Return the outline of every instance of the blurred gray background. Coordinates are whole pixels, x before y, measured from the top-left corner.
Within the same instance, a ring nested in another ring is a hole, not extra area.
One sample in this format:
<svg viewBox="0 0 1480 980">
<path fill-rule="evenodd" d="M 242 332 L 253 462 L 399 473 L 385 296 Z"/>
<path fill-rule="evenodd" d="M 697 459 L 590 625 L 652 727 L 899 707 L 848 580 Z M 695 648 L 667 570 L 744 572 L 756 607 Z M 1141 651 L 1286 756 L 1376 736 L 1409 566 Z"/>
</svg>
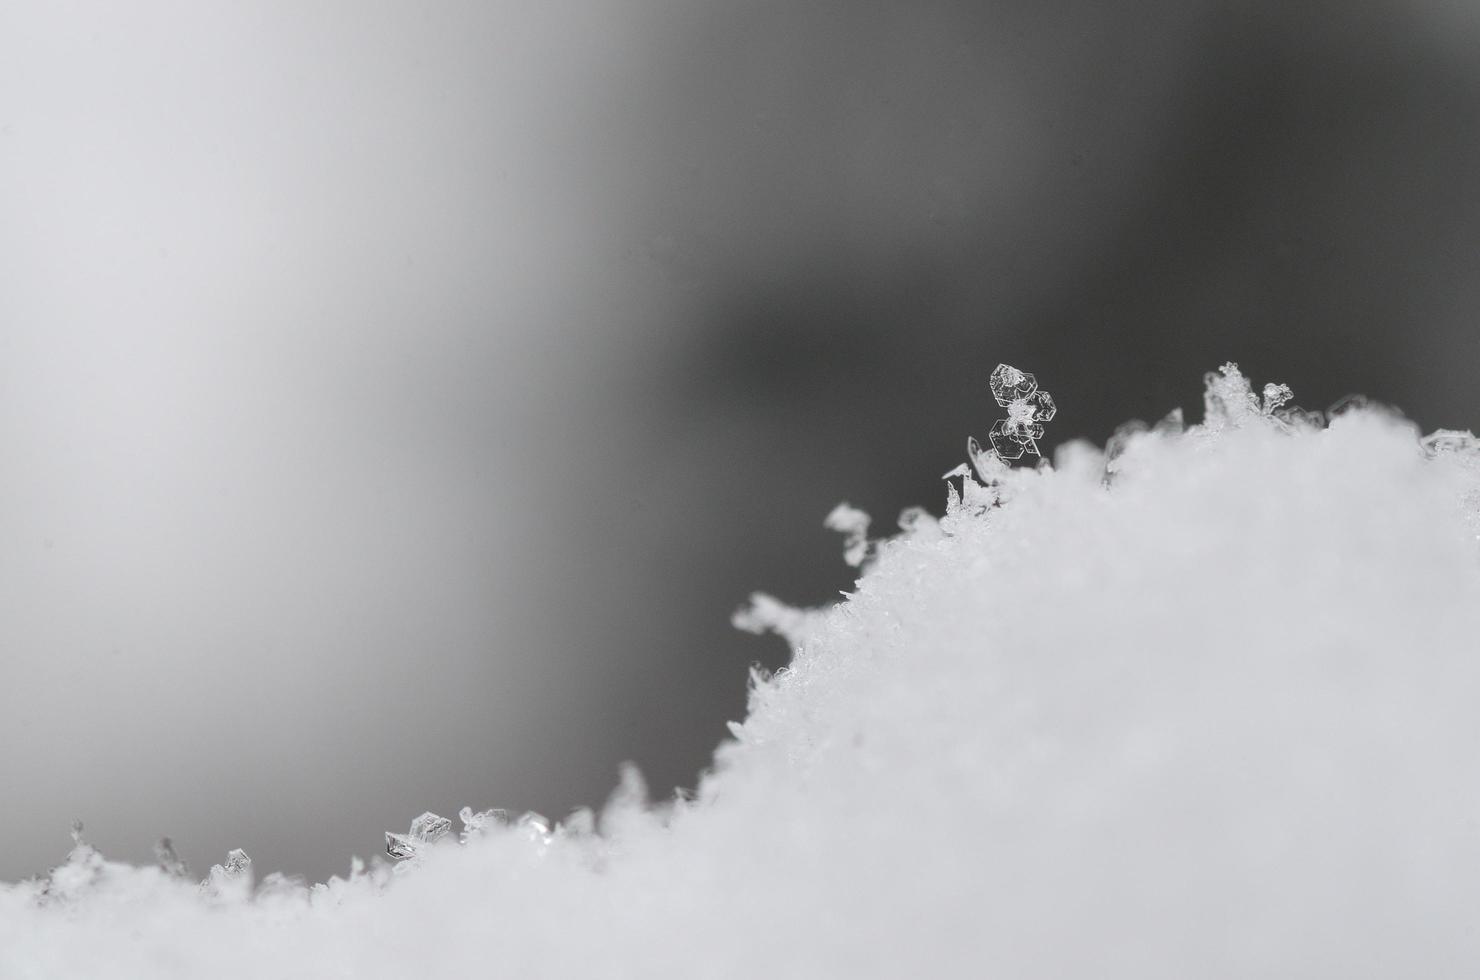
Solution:
<svg viewBox="0 0 1480 980">
<path fill-rule="evenodd" d="M 1318 408 L 1353 390 L 1401 405 L 1424 427 L 1480 425 L 1475 383 L 1480 337 L 1480 14 L 1470 2 L 1271 2 L 562 0 L 558 2 L 10 2 L 0 6 L 0 879 L 37 873 L 63 857 L 73 816 L 110 856 L 147 861 L 155 837 L 170 834 L 198 872 L 241 845 L 263 870 L 327 877 L 427 808 L 451 815 L 462 803 L 561 814 L 605 797 L 621 759 L 637 761 L 658 794 L 692 784 L 744 703 L 746 666 L 784 662 L 781 644 L 732 632 L 728 617 L 753 589 L 822 604 L 852 580 L 821 517 L 845 498 L 889 527 L 901 506 L 943 504 L 940 477 L 997 415 L 985 378 L 999 360 L 1035 371 L 1062 407 L 1045 443 L 1107 436 L 1121 420 L 1199 406 L 1201 373 L 1231 358 Z"/>
</svg>

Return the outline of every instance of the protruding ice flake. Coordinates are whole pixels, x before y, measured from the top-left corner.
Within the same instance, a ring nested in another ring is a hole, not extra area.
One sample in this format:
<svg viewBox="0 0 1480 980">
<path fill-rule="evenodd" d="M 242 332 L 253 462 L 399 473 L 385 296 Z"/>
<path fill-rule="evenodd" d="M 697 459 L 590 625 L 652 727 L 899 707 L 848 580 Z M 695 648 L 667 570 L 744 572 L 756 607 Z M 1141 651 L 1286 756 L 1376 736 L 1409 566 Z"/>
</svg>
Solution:
<svg viewBox="0 0 1480 980">
<path fill-rule="evenodd" d="M 999 364 L 990 375 L 990 387 L 994 397 L 999 405 L 1005 407 L 1014 401 L 1026 399 L 1036 391 L 1037 385 L 1034 375 L 1005 364 Z"/>
<path fill-rule="evenodd" d="M 1349 413 L 1358 412 L 1380 414 L 1396 420 L 1406 418 L 1402 410 L 1397 407 L 1360 394 L 1351 394 L 1340 399 L 1329 407 L 1326 413 L 1327 419 L 1332 422 L 1336 419 Z"/>
<path fill-rule="evenodd" d="M 918 506 L 912 506 L 902 509 L 897 522 L 900 529 L 906 533 L 927 534 L 934 532 L 937 528 L 938 522 L 925 508 Z"/>
<path fill-rule="evenodd" d="M 731 622 L 735 628 L 758 635 L 773 632 L 785 639 L 796 651 L 816 624 L 817 616 L 815 612 L 791 606 L 766 593 L 756 592 L 751 595 L 748 605 L 742 607 L 733 614 Z"/>
<path fill-rule="evenodd" d="M 410 828 L 410 835 L 425 843 L 433 843 L 451 831 L 451 822 L 448 818 L 442 817 L 431 812 L 425 812 L 412 821 Z"/>
<path fill-rule="evenodd" d="M 489 828 L 506 825 L 508 821 L 507 812 L 502 809 L 491 809 L 474 812 L 471 807 L 463 806 L 459 812 L 459 818 L 464 828 L 461 834 L 461 840 L 464 844 L 473 837 L 487 832 Z"/>
<path fill-rule="evenodd" d="M 1145 434 L 1150 430 L 1146 423 L 1139 419 L 1132 419 L 1118 426 L 1106 443 L 1104 454 L 1104 465 L 1105 469 L 1104 482 L 1108 485 L 1112 482 L 1120 467 L 1120 458 L 1134 439 Z"/>
<path fill-rule="evenodd" d="M 1293 430 L 1317 431 L 1325 427 L 1326 421 L 1323 413 L 1317 410 L 1308 410 L 1295 406 L 1284 408 L 1275 411 L 1274 417 Z"/>
<path fill-rule="evenodd" d="M 868 513 L 841 502 L 827 516 L 824 521 L 824 527 L 845 534 L 845 547 L 844 560 L 848 565 L 856 567 L 861 565 L 867 556 L 868 548 L 867 534 L 871 520 Z"/>
<path fill-rule="evenodd" d="M 971 475 L 972 469 L 970 465 L 966 463 L 961 463 L 954 468 L 941 476 L 942 480 L 949 480 L 960 477 L 967 477 Z M 981 448 L 974 438 L 969 440 L 968 448 L 969 454 L 973 449 L 980 453 Z"/>
<path fill-rule="evenodd" d="M 1373 408 L 1377 404 L 1364 395 L 1355 393 L 1344 396 L 1329 406 L 1326 413 L 1327 417 L 1333 419 L 1353 411 L 1361 411 Z"/>
<path fill-rule="evenodd" d="M 1291 405 L 1294 393 L 1288 385 L 1281 383 L 1267 383 L 1262 390 L 1262 399 L 1255 395 L 1250 381 L 1241 372 L 1235 362 L 1228 362 L 1217 372 L 1205 374 L 1205 410 L 1204 429 L 1214 432 L 1227 428 L 1238 428 L 1251 420 L 1262 420 L 1289 431 L 1322 427 L 1324 420 L 1318 412 L 1310 412 Z"/>
<path fill-rule="evenodd" d="M 594 834 L 596 830 L 596 820 L 594 811 L 590 808 L 582 806 L 575 809 L 558 826 L 556 832 L 564 837 L 588 837 Z"/>
<path fill-rule="evenodd" d="M 218 897 L 229 897 L 244 898 L 249 895 L 253 885 L 252 862 L 244 850 L 238 848 L 230 851 L 224 864 L 217 864 L 212 866 L 203 887 L 215 892 Z"/>
<path fill-rule="evenodd" d="M 1205 374 L 1205 414 L 1204 425 L 1215 431 L 1229 425 L 1238 427 L 1248 416 L 1260 414 L 1260 407 L 1248 381 L 1240 371 L 1237 363 L 1231 361 L 1224 364 L 1218 371 Z"/>
<path fill-rule="evenodd" d="M 386 852 L 390 857 L 400 860 L 414 856 L 420 851 L 445 836 L 451 830 L 451 820 L 426 811 L 412 821 L 408 835 L 386 832 Z"/>
<path fill-rule="evenodd" d="M 1007 465 L 997 453 L 983 448 L 975 437 L 969 437 L 967 451 L 971 468 L 982 482 L 989 485 L 998 481 L 1009 471 Z"/>
<path fill-rule="evenodd" d="M 1271 415 L 1291 401 L 1294 393 L 1288 385 L 1281 383 L 1267 383 L 1263 390 L 1263 397 L 1262 410 L 1265 415 Z"/>
<path fill-rule="evenodd" d="M 169 837 L 163 837 L 156 844 L 154 850 L 156 860 L 160 868 L 168 875 L 172 877 L 185 878 L 189 876 L 189 871 L 186 862 L 177 854 Z"/>
<path fill-rule="evenodd" d="M 395 860 L 405 860 L 417 854 L 417 843 L 406 835 L 393 832 L 386 832 L 386 853 Z"/>
<path fill-rule="evenodd" d="M 1480 454 L 1480 440 L 1471 432 L 1467 430 L 1439 429 L 1420 439 L 1420 444 L 1427 455 L 1433 457 L 1448 453 L 1469 455 Z"/>
<path fill-rule="evenodd" d="M 1182 435 L 1186 429 L 1183 410 L 1179 407 L 1169 412 L 1153 426 L 1152 430 L 1155 434 L 1165 436 L 1175 436 Z"/>
<path fill-rule="evenodd" d="M 534 843 L 542 846 L 550 843 L 552 836 L 551 825 L 549 820 L 541 814 L 531 811 L 520 816 L 516 822 L 515 827 L 525 838 Z"/>
<path fill-rule="evenodd" d="M 229 852 L 223 870 L 232 877 L 240 877 L 250 872 L 252 861 L 243 849 L 237 848 Z"/>
</svg>

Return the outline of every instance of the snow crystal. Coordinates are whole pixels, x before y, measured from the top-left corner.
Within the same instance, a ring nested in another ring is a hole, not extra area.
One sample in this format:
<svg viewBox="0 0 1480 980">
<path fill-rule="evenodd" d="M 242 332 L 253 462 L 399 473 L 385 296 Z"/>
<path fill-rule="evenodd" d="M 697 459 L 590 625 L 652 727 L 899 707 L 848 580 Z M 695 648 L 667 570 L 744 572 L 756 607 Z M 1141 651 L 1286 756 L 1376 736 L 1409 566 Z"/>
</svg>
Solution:
<svg viewBox="0 0 1480 980">
<path fill-rule="evenodd" d="M 1056 414 L 1056 404 L 1048 393 L 1039 389 L 1034 375 L 1005 364 L 999 364 L 990 377 L 990 387 L 997 404 L 1007 409 L 1007 418 L 996 421 L 989 433 L 989 440 L 997 457 L 1004 461 L 1018 460 L 1026 454 L 1039 455 L 1037 440 L 1044 436 L 1044 423 L 1052 420 Z M 974 462 L 980 450 L 973 438 L 969 444 L 969 456 Z"/>
<path fill-rule="evenodd" d="M 185 861 L 176 853 L 172 840 L 168 837 L 163 837 L 155 844 L 155 854 L 157 862 L 162 871 L 173 877 L 189 878 L 189 870 Z"/>
<path fill-rule="evenodd" d="M 1168 436 L 1181 435 L 1185 430 L 1184 412 L 1179 406 L 1169 412 L 1153 426 L 1153 431 L 1161 435 Z"/>
<path fill-rule="evenodd" d="M 1288 385 L 1280 383 L 1268 383 L 1264 386 L 1263 393 L 1262 411 L 1265 415 L 1272 416 L 1279 409 L 1290 401 L 1293 397 L 1293 392 Z"/>
<path fill-rule="evenodd" d="M 252 861 L 245 851 L 239 847 L 226 853 L 226 866 L 214 865 L 233 878 L 238 878 L 252 871 Z"/>
<path fill-rule="evenodd" d="M 465 844 L 471 839 L 486 832 L 492 828 L 504 825 L 508 822 L 507 812 L 502 809 L 489 809 L 475 812 L 471 807 L 465 806 L 459 810 L 459 819 L 465 827 L 460 835 L 460 841 Z"/>
<path fill-rule="evenodd" d="M 1466 454 L 1472 455 L 1480 453 L 1480 442 L 1473 433 L 1467 430 L 1439 429 L 1419 441 L 1425 452 L 1431 456 L 1437 456 L 1445 453 Z"/>
<path fill-rule="evenodd" d="M 386 852 L 392 858 L 402 860 L 416 856 L 422 849 L 435 843 L 451 831 L 451 820 L 429 812 L 425 812 L 412 821 L 407 835 L 386 831 Z"/>
<path fill-rule="evenodd" d="M 450 820 L 430 812 L 425 812 L 415 819 L 410 826 L 410 835 L 419 840 L 426 843 L 433 843 L 447 834 L 451 828 Z"/>
<path fill-rule="evenodd" d="M 1036 391 L 1037 386 L 1035 375 L 1005 364 L 999 364 L 993 371 L 989 380 L 990 389 L 999 406 L 1009 406 L 1012 402 L 1026 399 Z"/>
<path fill-rule="evenodd" d="M 235 851 L 201 889 L 169 871 L 110 863 L 77 833 L 68 859 L 43 879 L 0 886 L 0 978 L 533 976 L 554 977 L 902 977 L 1124 978 L 1473 976 L 1480 968 L 1480 779 L 1473 764 L 1480 716 L 1480 448 L 1470 433 L 1443 429 L 1423 439 L 1393 411 L 1349 402 L 1318 426 L 1279 384 L 1260 391 L 1231 363 L 1209 378 L 1204 422 L 1187 428 L 1180 416 L 1120 429 L 1105 450 L 1077 440 L 1058 447 L 1051 466 L 1012 469 L 990 452 L 953 473 L 945 516 L 901 514 L 901 534 L 869 543 L 867 515 L 843 507 L 830 518 L 864 568 L 852 595 L 829 609 L 803 610 L 758 594 L 738 622 L 785 635 L 794 651 L 786 669 L 751 672 L 748 710 L 693 793 L 654 804 L 631 767 L 598 819 L 586 808 L 559 822 L 463 808 L 461 843 L 426 848 L 450 823 L 427 813 L 401 838 L 416 861 L 373 860 L 315 887 L 271 874 L 254 888 L 246 855 Z M 1003 372 L 1006 393 L 1036 392 L 1031 375 Z"/>
<path fill-rule="evenodd" d="M 795 608 L 765 593 L 752 593 L 748 604 L 733 615 L 731 622 L 737 628 L 750 633 L 775 633 L 785 638 L 794 646 L 798 645 L 809 630 L 815 625 L 820 615 L 814 611 Z"/>
<path fill-rule="evenodd" d="M 969 467 L 964 464 L 946 475 L 947 479 L 957 475 L 968 476 L 973 472 L 984 485 L 994 485 L 1009 469 L 1001 455 L 994 450 L 990 451 L 984 449 L 974 437 L 969 437 L 967 449 Z"/>
<path fill-rule="evenodd" d="M 871 521 L 868 514 L 845 503 L 840 503 L 825 517 L 824 524 L 828 529 L 842 533 L 845 537 L 845 549 L 844 560 L 848 565 L 856 567 L 863 563 L 869 552 L 867 534 Z"/>
</svg>

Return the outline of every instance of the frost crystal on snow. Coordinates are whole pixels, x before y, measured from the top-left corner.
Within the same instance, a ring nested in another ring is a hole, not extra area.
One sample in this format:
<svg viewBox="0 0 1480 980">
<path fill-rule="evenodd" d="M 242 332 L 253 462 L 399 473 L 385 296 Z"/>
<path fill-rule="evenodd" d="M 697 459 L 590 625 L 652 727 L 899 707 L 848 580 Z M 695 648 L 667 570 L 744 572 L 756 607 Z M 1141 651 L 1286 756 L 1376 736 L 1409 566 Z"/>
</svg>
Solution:
<svg viewBox="0 0 1480 980">
<path fill-rule="evenodd" d="M 410 835 L 428 843 L 434 842 L 448 833 L 451 828 L 451 821 L 447 818 L 442 817 L 430 812 L 425 812 L 414 820 L 410 827 Z"/>
<path fill-rule="evenodd" d="M 386 831 L 386 851 L 389 856 L 398 860 L 412 857 L 424 847 L 436 842 L 450 832 L 451 821 L 432 812 L 426 812 L 413 820 L 406 835 Z"/>
<path fill-rule="evenodd" d="M 539 813 L 531 811 L 523 814 L 516 823 L 516 828 L 531 841 L 542 844 L 548 843 L 551 837 L 551 828 L 549 820 Z"/>
<path fill-rule="evenodd" d="M 1119 469 L 1119 460 L 1134 439 L 1149 431 L 1145 421 L 1133 419 L 1118 426 L 1107 441 L 1104 452 L 1105 468 L 1105 480 L 1108 485 Z"/>
<path fill-rule="evenodd" d="M 250 896 L 253 885 L 252 862 L 244 850 L 238 848 L 230 851 L 224 864 L 216 864 L 212 866 L 206 879 L 202 884 L 202 889 L 220 899 L 244 900 Z"/>
<path fill-rule="evenodd" d="M 1333 419 L 1354 411 L 1366 411 L 1378 406 L 1364 394 L 1349 394 L 1339 399 L 1328 408 L 1327 415 Z"/>
<path fill-rule="evenodd" d="M 230 851 L 223 869 L 227 874 L 233 877 L 238 877 L 250 872 L 252 861 L 243 849 L 238 848 Z"/>
<path fill-rule="evenodd" d="M 154 851 L 158 865 L 168 876 L 183 878 L 188 877 L 189 871 L 186 862 L 178 856 L 169 837 L 163 837 L 156 843 Z"/>
<path fill-rule="evenodd" d="M 1169 436 L 1178 436 L 1183 434 L 1186 428 L 1183 410 L 1179 407 L 1170 411 L 1153 427 L 1152 431 L 1160 435 Z"/>
<path fill-rule="evenodd" d="M 1325 426 L 1325 418 L 1321 412 L 1307 410 L 1291 405 L 1293 391 L 1287 384 L 1270 382 L 1262 388 L 1262 399 L 1255 394 L 1248 378 L 1244 376 L 1235 362 L 1227 362 L 1216 372 L 1205 374 L 1205 430 L 1216 432 L 1227 427 L 1238 428 L 1251 420 L 1262 420 L 1286 431 L 1319 429 Z M 1360 396 L 1353 396 L 1337 405 L 1363 409 L 1368 403 Z M 1333 406 L 1333 414 L 1346 409 Z"/>
<path fill-rule="evenodd" d="M 1288 385 L 1281 383 L 1267 383 L 1263 390 L 1263 414 L 1272 415 L 1290 401 L 1293 397 L 1293 391 Z"/>
<path fill-rule="evenodd" d="M 825 518 L 824 527 L 845 534 L 845 547 L 844 560 L 848 565 L 856 567 L 862 564 L 868 553 L 867 534 L 871 520 L 868 513 L 841 502 Z"/>
<path fill-rule="evenodd" d="M 1051 395 L 1038 389 L 1035 375 L 1000 363 L 991 375 L 990 386 L 996 402 L 1007 410 L 1007 418 L 998 420 L 989 433 L 991 445 L 998 458 L 1004 461 L 1017 460 L 1027 453 L 1038 455 L 1037 440 L 1042 438 L 1044 431 L 1043 424 L 1053 419 L 1056 414 L 1056 405 Z M 976 461 L 975 439 L 969 445 L 969 452 Z"/>
<path fill-rule="evenodd" d="M 474 812 L 471 807 L 465 806 L 459 810 L 459 818 L 464 826 L 460 839 L 465 843 L 474 836 L 484 833 L 491 827 L 504 825 L 508 822 L 507 813 L 502 809 L 491 809 Z"/>
<path fill-rule="evenodd" d="M 1000 406 L 1008 406 L 1011 402 L 1027 398 L 1036 390 L 1037 386 L 1035 375 L 1005 364 L 999 364 L 994 370 L 990 378 L 990 386 L 995 399 Z"/>
<path fill-rule="evenodd" d="M 1217 431 L 1227 426 L 1238 427 L 1249 417 L 1261 415 L 1261 407 L 1247 379 L 1240 371 L 1237 363 L 1231 361 L 1224 364 L 1218 371 L 1205 373 L 1205 411 L 1204 424 L 1210 431 Z"/>
<path fill-rule="evenodd" d="M 1427 455 L 1434 457 L 1445 453 L 1468 454 L 1480 453 L 1480 440 L 1471 432 L 1467 430 L 1439 429 L 1420 439 L 1420 444 Z"/>
<path fill-rule="evenodd" d="M 967 453 L 970 464 L 969 468 L 964 465 L 946 476 L 958 475 L 967 476 L 974 469 L 979 479 L 985 484 L 991 484 L 997 481 L 1006 473 L 1008 468 L 1002 457 L 992 450 L 984 449 L 975 437 L 968 438 Z"/>
</svg>

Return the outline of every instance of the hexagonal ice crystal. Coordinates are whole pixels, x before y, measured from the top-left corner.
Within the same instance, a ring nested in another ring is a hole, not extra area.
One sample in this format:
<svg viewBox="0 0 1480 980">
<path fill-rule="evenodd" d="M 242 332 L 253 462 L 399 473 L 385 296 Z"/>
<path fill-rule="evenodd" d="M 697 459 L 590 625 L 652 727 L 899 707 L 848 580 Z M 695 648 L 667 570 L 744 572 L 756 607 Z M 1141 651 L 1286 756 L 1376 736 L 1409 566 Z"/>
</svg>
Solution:
<svg viewBox="0 0 1480 980">
<path fill-rule="evenodd" d="M 451 821 L 432 812 L 425 812 L 412 821 L 408 834 L 386 832 L 386 851 L 388 855 L 399 860 L 413 856 L 423 847 L 435 842 L 447 834 L 451 828 Z"/>
<path fill-rule="evenodd" d="M 250 869 L 252 861 L 243 849 L 237 848 L 228 852 L 225 868 L 229 873 L 240 874 Z"/>
<path fill-rule="evenodd" d="M 447 818 L 442 817 L 431 812 L 426 812 L 413 820 L 410 826 L 410 836 L 424 843 L 432 843 L 447 834 L 451 828 L 451 821 Z"/>
<path fill-rule="evenodd" d="M 994 450 L 1003 460 L 1015 460 L 1021 458 L 1025 452 L 1039 453 L 1037 447 L 1032 437 L 1024 433 L 1018 433 L 1011 431 L 1007 420 L 997 420 L 990 433 L 990 440 Z"/>
<path fill-rule="evenodd" d="M 1056 405 L 1052 397 L 1047 391 L 1037 390 L 1025 400 L 1034 406 L 1034 420 L 1041 423 L 1051 422 L 1056 414 Z"/>
<path fill-rule="evenodd" d="M 1026 453 L 1040 454 L 1036 442 L 1044 433 L 1044 424 L 1055 417 L 1057 409 L 1051 394 L 1038 389 L 1035 375 L 1005 364 L 999 364 L 991 375 L 990 386 L 996 401 L 1007 410 L 1007 418 L 996 421 L 990 434 L 992 453 L 988 454 L 972 439 L 968 444 L 968 456 L 978 473 L 987 482 L 991 482 L 987 475 L 992 462 L 999 464 L 1019 459 Z"/>
<path fill-rule="evenodd" d="M 990 387 L 994 397 L 1000 406 L 1008 406 L 1011 402 L 1029 397 L 1038 388 L 1034 375 L 1005 364 L 999 364 L 990 376 Z"/>
</svg>

